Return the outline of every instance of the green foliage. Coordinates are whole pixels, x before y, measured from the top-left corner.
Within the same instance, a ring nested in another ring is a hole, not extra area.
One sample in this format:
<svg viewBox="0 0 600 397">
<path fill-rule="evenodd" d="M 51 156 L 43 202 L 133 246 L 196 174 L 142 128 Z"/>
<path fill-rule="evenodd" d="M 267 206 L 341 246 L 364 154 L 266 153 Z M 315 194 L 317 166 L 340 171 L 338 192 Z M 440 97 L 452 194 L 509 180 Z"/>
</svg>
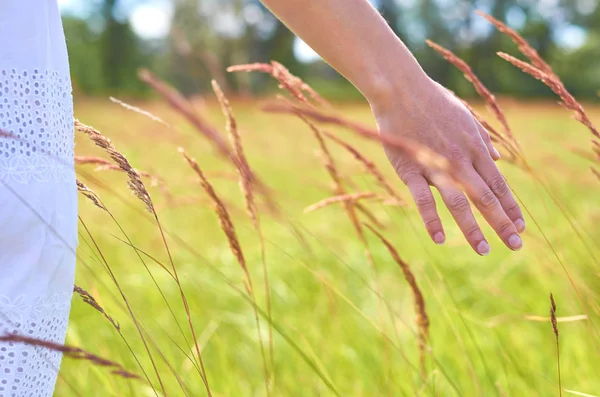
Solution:
<svg viewBox="0 0 600 397">
<path fill-rule="evenodd" d="M 150 45 L 140 40 L 132 31 L 130 25 L 114 21 L 110 29 L 105 29 L 98 33 L 93 30 L 87 21 L 71 17 L 64 17 L 63 22 L 69 54 L 71 72 L 74 89 L 88 95 L 147 95 L 150 91 L 137 77 L 137 72 L 140 67 L 150 67 L 155 60 L 156 55 Z"/>
<path fill-rule="evenodd" d="M 146 96 L 151 93 L 139 81 L 136 74 L 139 67 L 148 67 L 187 95 L 210 93 L 210 79 L 216 78 L 227 92 L 264 94 L 269 86 L 264 76 L 224 73 L 225 68 L 232 64 L 275 60 L 285 65 L 294 74 L 323 86 L 325 95 L 331 94 L 333 99 L 356 98 L 355 90 L 348 88 L 346 83 L 319 62 L 311 65 L 299 63 L 294 54 L 295 36 L 255 0 L 231 0 L 215 1 L 175 0 L 171 35 L 165 39 L 149 43 L 136 37 L 128 24 L 113 18 L 117 0 L 104 0 L 102 11 L 103 19 L 102 30 L 91 29 L 88 23 L 66 16 L 64 22 L 70 53 L 75 86 L 86 94 L 121 94 Z M 552 95 L 548 89 L 498 58 L 496 52 L 518 53 L 513 43 L 472 12 L 479 6 L 501 20 L 511 22 L 518 13 L 521 19 L 519 31 L 558 72 L 573 94 L 583 99 L 598 100 L 596 93 L 600 86 L 598 55 L 600 28 L 600 5 L 588 12 L 572 0 L 562 0 L 554 5 L 553 12 L 544 14 L 538 2 L 525 2 L 514 0 L 494 0 L 482 5 L 474 1 L 462 2 L 459 7 L 453 2 L 423 1 L 414 3 L 383 0 L 378 2 L 383 16 L 399 36 L 406 41 L 424 68 L 434 79 L 463 96 L 471 96 L 475 93 L 455 69 L 423 43 L 428 38 L 448 48 L 467 61 L 484 83 L 495 93 L 520 97 L 547 97 Z M 557 31 L 565 26 L 578 26 L 587 32 L 587 43 L 575 50 L 562 49 L 556 42 Z M 227 33 L 219 24 L 225 15 L 237 27 Z M 248 13 L 261 16 L 254 20 L 247 20 Z M 482 31 L 480 26 L 488 26 L 488 31 Z M 553 19 L 554 14 L 561 16 L 561 20 Z"/>
</svg>

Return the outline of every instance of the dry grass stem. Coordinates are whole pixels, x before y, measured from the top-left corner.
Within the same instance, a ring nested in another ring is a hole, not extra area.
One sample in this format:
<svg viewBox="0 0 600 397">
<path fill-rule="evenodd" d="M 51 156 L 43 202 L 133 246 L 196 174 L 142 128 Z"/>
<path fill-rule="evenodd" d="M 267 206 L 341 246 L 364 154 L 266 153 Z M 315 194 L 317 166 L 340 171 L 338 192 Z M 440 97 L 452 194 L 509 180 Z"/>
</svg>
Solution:
<svg viewBox="0 0 600 397">
<path fill-rule="evenodd" d="M 113 164 L 109 161 L 100 157 L 88 156 L 77 156 L 76 154 L 75 158 L 75 164 L 81 165 L 85 165 L 92 164 L 98 166 L 93 170 L 98 172 L 103 171 L 125 171 L 120 167 Z M 136 168 L 137 173 L 142 177 L 147 178 L 150 182 L 150 186 L 160 186 L 164 189 L 166 189 L 166 186 L 162 179 L 157 176 L 145 171 L 137 170 Z"/>
<path fill-rule="evenodd" d="M 560 79 L 554 72 L 548 63 L 543 60 L 534 48 L 529 45 L 526 40 L 515 31 L 500 21 L 478 10 L 478 14 L 490 22 L 501 32 L 509 36 L 518 47 L 519 51 L 527 57 L 532 64 L 529 64 L 505 53 L 499 52 L 499 56 L 533 77 L 539 80 L 546 85 L 557 95 L 562 99 L 561 105 L 568 110 L 574 111 L 575 119 L 581 123 L 589 129 L 593 136 L 592 141 L 592 147 L 598 155 L 598 163 L 600 163 L 600 152 L 594 148 L 600 147 L 600 134 L 587 115 L 583 107 L 568 91 Z M 598 170 L 592 167 L 592 172 L 600 179 Z"/>
<path fill-rule="evenodd" d="M 364 166 L 366 171 L 374 177 L 382 188 L 399 203 L 404 204 L 405 202 L 390 185 L 385 178 L 374 162 L 365 157 L 360 151 L 338 137 L 324 130 L 323 133 L 326 137 L 339 145 L 352 154 L 352 156 Z"/>
<path fill-rule="evenodd" d="M 579 321 L 588 320 L 588 315 L 573 315 L 575 316 L 555 317 L 556 323 L 567 322 L 574 322 Z M 524 319 L 531 321 L 541 322 L 545 322 L 552 321 L 551 317 L 540 316 L 534 315 L 524 315 Z"/>
<path fill-rule="evenodd" d="M 300 112 L 294 112 L 297 116 L 309 126 L 318 142 L 323 155 L 322 157 L 325 169 L 326 169 L 334 184 L 334 194 L 339 196 L 346 194 L 346 190 L 339 172 L 336 167 L 334 159 L 327 146 L 322 133 L 313 123 Z M 367 246 L 363 231 L 352 201 L 345 200 L 347 201 L 342 201 L 346 212 L 359 238 L 364 245 L 369 262 L 373 265 L 372 258 Z"/>
<path fill-rule="evenodd" d="M 228 159 L 230 155 L 230 149 L 226 141 L 219 132 L 210 124 L 196 113 L 188 100 L 186 99 L 176 90 L 162 81 L 148 70 L 141 70 L 139 73 L 139 78 L 150 86 L 165 99 L 167 100 L 170 106 L 181 114 L 201 133 L 210 141 L 215 145 L 219 152 Z"/>
<path fill-rule="evenodd" d="M 534 48 L 530 46 L 526 40 L 515 31 L 507 26 L 502 22 L 487 14 L 481 11 L 477 11 L 477 14 L 484 18 L 494 25 L 499 31 L 509 36 L 518 47 L 519 51 L 529 59 L 533 66 L 550 75 L 555 75 L 551 67 L 542 59 Z"/>
<path fill-rule="evenodd" d="M 18 139 L 18 137 L 12 133 L 10 132 L 5 131 L 1 129 L 0 130 L 0 136 L 1 138 Z"/>
<path fill-rule="evenodd" d="M 76 179 L 76 184 L 79 192 L 80 192 L 91 201 L 95 205 L 99 208 L 105 211 L 107 211 L 107 210 L 101 202 L 100 200 L 94 191 L 90 189 L 78 179 Z"/>
<path fill-rule="evenodd" d="M 386 247 L 394 260 L 400 267 L 403 273 L 405 279 L 409 285 L 414 299 L 416 318 L 416 322 L 418 327 L 420 359 L 422 372 L 425 373 L 425 352 L 429 337 L 429 327 L 430 325 L 423 296 L 410 267 L 408 263 L 403 260 L 399 255 L 397 251 L 391 243 L 369 224 L 364 225 L 369 228 L 382 242 Z"/>
<path fill-rule="evenodd" d="M 557 365 L 558 374 L 558 378 L 559 396 L 562 396 L 561 372 L 560 363 L 559 340 L 559 333 L 557 325 L 556 311 L 557 309 L 555 301 L 552 294 L 550 294 L 550 300 L 551 304 L 550 309 L 550 319 L 555 337 L 556 343 Z"/>
<path fill-rule="evenodd" d="M 233 160 L 240 177 L 240 185 L 244 196 L 247 212 L 253 223 L 255 229 L 259 230 L 259 220 L 255 202 L 253 185 L 254 177 L 244 152 L 241 140 L 237 127 L 237 123 L 230 104 L 217 82 L 213 79 L 212 86 L 214 91 L 221 106 L 222 111 L 226 118 L 226 129 L 229 135 L 230 141 L 233 146 Z"/>
<path fill-rule="evenodd" d="M 583 108 L 567 90 L 557 77 L 553 75 L 550 75 L 537 68 L 506 53 L 498 52 L 498 55 L 503 59 L 509 62 L 520 69 L 524 72 L 539 80 L 546 85 L 557 95 L 562 99 L 561 105 L 567 109 L 573 111 L 575 114 L 575 119 L 587 127 L 591 132 L 595 139 L 600 139 L 600 134 L 597 129 L 592 123 Z"/>
<path fill-rule="evenodd" d="M 266 73 L 271 75 L 280 83 L 279 87 L 287 91 L 296 99 L 300 102 L 310 106 L 311 104 L 304 94 L 305 92 L 308 93 L 313 100 L 321 105 L 329 107 L 330 106 L 327 101 L 322 98 L 315 90 L 296 76 L 292 75 L 283 65 L 275 61 L 271 61 L 271 64 L 259 63 L 229 66 L 227 69 L 228 72 L 251 72 L 256 71 Z"/>
<path fill-rule="evenodd" d="M 143 183 L 140 175 L 131 165 L 124 155 L 119 152 L 108 138 L 102 135 L 99 131 L 76 120 L 75 121 L 75 129 L 84 133 L 98 146 L 105 150 L 109 157 L 128 175 L 128 186 L 135 196 L 137 197 L 145 204 L 146 208 L 149 212 L 154 214 L 154 207 L 149 194 Z"/>
<path fill-rule="evenodd" d="M 216 80 L 212 80 L 212 86 L 220 104 L 223 113 L 226 118 L 226 128 L 232 145 L 234 150 L 234 162 L 238 171 L 240 186 L 243 194 L 247 212 L 252 221 L 255 230 L 258 236 L 261 249 L 261 255 L 263 274 L 265 285 L 265 295 L 267 306 L 267 315 L 269 322 L 269 348 L 271 360 L 271 367 L 274 368 L 273 348 L 272 339 L 270 292 L 269 282 L 265 254 L 265 246 L 254 194 L 254 182 L 255 178 L 245 155 L 240 134 L 237 128 L 237 123 L 230 103 Z"/>
<path fill-rule="evenodd" d="M 227 238 L 230 248 L 247 279 L 246 287 L 249 293 L 251 290 L 251 282 L 248 270 L 241 246 L 237 237 L 234 225 L 224 204 L 200 168 L 197 162 L 186 154 L 183 148 L 179 148 L 179 151 L 190 166 L 198 176 L 200 179 L 200 184 L 213 203 L 215 211 L 220 221 L 221 227 Z"/>
<path fill-rule="evenodd" d="M 139 75 L 140 79 L 145 82 L 157 91 L 162 97 L 166 99 L 172 108 L 184 116 L 195 128 L 215 145 L 221 155 L 232 161 L 235 165 L 236 160 L 236 156 L 218 130 L 206 120 L 195 112 L 190 102 L 186 99 L 177 91 L 171 87 L 147 70 L 140 70 Z M 278 215 L 277 205 L 272 197 L 268 187 L 258 179 L 257 175 L 252 175 L 256 190 L 262 195 L 269 210 L 274 215 Z"/>
<path fill-rule="evenodd" d="M 0 336 L 0 342 L 4 342 L 23 343 L 31 346 L 35 346 L 54 351 L 59 352 L 70 358 L 88 361 L 96 365 L 111 368 L 111 373 L 124 378 L 133 379 L 141 379 L 139 376 L 131 372 L 127 371 L 119 364 L 110 360 L 102 358 L 92 353 L 86 351 L 80 348 L 60 344 L 16 334 Z"/>
<path fill-rule="evenodd" d="M 490 138 L 495 145 L 498 145 L 504 148 L 509 157 L 508 158 L 502 157 L 502 159 L 511 163 L 522 165 L 522 161 L 519 150 L 511 139 L 506 137 L 498 131 L 478 112 L 466 101 L 458 96 L 450 90 L 448 90 L 470 111 L 473 116 L 486 130 L 490 134 Z"/>
<path fill-rule="evenodd" d="M 512 141 L 514 141 L 514 137 L 506 119 L 495 97 L 479 79 L 474 73 L 469 65 L 450 51 L 430 40 L 426 40 L 427 44 L 443 56 L 446 60 L 452 64 L 462 72 L 467 80 L 471 82 L 477 92 L 485 101 L 488 107 L 502 125 L 506 136 Z"/>
<path fill-rule="evenodd" d="M 364 206 L 362 203 L 358 202 L 354 202 L 354 206 L 357 211 L 364 215 L 365 218 L 379 229 L 384 229 L 386 228 L 384 224 L 380 221 L 377 218 L 371 211 L 371 210 Z"/>
<path fill-rule="evenodd" d="M 329 197 L 309 206 L 304 209 L 304 213 L 308 213 L 320 209 L 327 207 L 333 204 L 339 203 L 350 202 L 355 203 L 360 200 L 369 198 L 373 198 L 377 197 L 376 193 L 372 192 L 358 192 L 360 193 L 344 194 L 338 195 L 331 197 Z"/>
<path fill-rule="evenodd" d="M 120 325 L 110 316 L 106 312 L 98 303 L 87 291 L 80 287 L 74 284 L 74 292 L 80 295 L 83 301 L 95 309 L 99 312 L 114 326 L 117 331 L 120 331 Z"/>
<path fill-rule="evenodd" d="M 170 128 L 171 126 L 159 117 L 155 115 L 148 111 L 142 109 L 133 105 L 129 104 L 111 96 L 109 97 L 110 101 L 117 104 L 126 109 L 134 112 L 144 116 L 148 118 L 165 126 Z"/>
<path fill-rule="evenodd" d="M 342 126 L 368 139 L 387 144 L 401 151 L 414 160 L 435 172 L 439 182 L 452 186 L 459 184 L 459 180 L 451 168 L 448 160 L 425 146 L 413 141 L 388 135 L 380 135 L 378 132 L 360 124 L 334 115 L 330 115 L 314 109 L 310 109 L 288 104 L 275 103 L 264 106 L 263 111 L 274 113 L 299 114 L 321 123 Z"/>
</svg>

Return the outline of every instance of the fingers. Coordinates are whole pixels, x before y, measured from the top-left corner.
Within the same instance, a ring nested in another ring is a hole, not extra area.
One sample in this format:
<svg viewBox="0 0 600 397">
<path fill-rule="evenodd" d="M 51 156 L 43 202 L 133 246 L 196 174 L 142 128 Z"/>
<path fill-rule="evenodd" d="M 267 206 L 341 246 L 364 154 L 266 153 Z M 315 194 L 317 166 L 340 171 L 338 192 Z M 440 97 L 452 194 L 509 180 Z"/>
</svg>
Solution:
<svg viewBox="0 0 600 397">
<path fill-rule="evenodd" d="M 479 174 L 483 180 L 495 195 L 499 201 L 504 211 L 520 233 L 525 230 L 525 224 L 523 215 L 520 208 L 515 199 L 504 177 L 494 163 L 486 159 L 481 158 L 475 161 L 474 164 L 475 169 Z"/>
<path fill-rule="evenodd" d="M 487 148 L 492 159 L 496 161 L 500 159 L 501 157 L 500 153 L 497 150 L 493 145 L 490 135 L 484 127 L 476 120 L 475 121 L 476 125 L 480 135 L 482 138 Z"/>
<path fill-rule="evenodd" d="M 519 250 L 522 246 L 522 241 L 516 227 L 505 211 L 498 198 L 488 185 L 475 170 L 472 168 L 464 171 L 461 176 L 467 195 L 471 201 L 478 209 L 497 234 L 508 247 L 513 250 Z M 506 194 L 506 190 L 502 193 Z"/>
<path fill-rule="evenodd" d="M 445 185 L 438 185 L 437 187 L 445 204 L 449 210 L 471 247 L 480 255 L 487 255 L 490 251 L 490 247 L 474 217 L 467 199 L 461 191 L 452 187 Z"/>
<path fill-rule="evenodd" d="M 405 183 L 408 187 L 415 202 L 422 219 L 429 234 L 432 239 L 436 244 L 440 245 L 445 242 L 445 236 L 441 221 L 437 212 L 435 200 L 427 180 L 421 175 L 416 173 L 409 176 L 405 176 L 403 179 Z"/>
</svg>

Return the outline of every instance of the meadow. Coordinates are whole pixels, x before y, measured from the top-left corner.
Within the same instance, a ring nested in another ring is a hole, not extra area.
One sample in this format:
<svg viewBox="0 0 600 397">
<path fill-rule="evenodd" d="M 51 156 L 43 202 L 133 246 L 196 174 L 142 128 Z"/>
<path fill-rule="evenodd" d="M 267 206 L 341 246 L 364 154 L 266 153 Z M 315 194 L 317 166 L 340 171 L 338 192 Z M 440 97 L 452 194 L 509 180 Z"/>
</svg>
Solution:
<svg viewBox="0 0 600 397">
<path fill-rule="evenodd" d="M 327 131 L 349 143 L 376 164 L 403 202 L 390 199 L 375 178 L 348 152 L 328 139 L 324 139 L 347 193 L 369 192 L 377 196 L 359 200 L 367 212 L 357 212 L 361 225 L 368 224 L 381 234 L 410 268 L 425 303 L 429 337 L 423 340 L 423 316 L 415 312 L 414 294 L 405 273 L 384 242 L 363 225 L 363 242 L 347 212 L 357 202 L 349 201 L 306 212 L 307 207 L 336 194 L 327 167 L 328 160 L 313 131 L 295 115 L 263 112 L 266 99 L 232 99 L 232 107 L 249 166 L 268 194 L 255 190 L 260 234 L 247 213 L 235 166 L 163 99 L 134 104 L 161 118 L 157 121 L 105 99 L 76 98 L 76 118 L 103 133 L 141 174 L 157 217 L 145 210 L 146 204 L 128 192 L 126 173 L 95 163 L 92 157 L 109 157 L 78 131 L 76 153 L 87 158 L 78 165 L 78 179 L 97 194 L 105 211 L 81 195 L 77 285 L 89 292 L 104 315 L 75 295 L 67 343 L 122 365 L 122 369 L 69 358 L 63 360 L 56 396 L 178 396 L 329 396 L 496 395 L 501 396 L 600 395 L 600 324 L 600 231 L 599 180 L 591 170 L 590 132 L 556 103 L 520 102 L 506 98 L 499 101 L 528 167 L 502 160 L 498 163 L 524 210 L 527 224 L 522 251 L 510 253 L 478 215 L 493 252 L 484 258 L 472 252 L 446 210 L 439 206 L 448 242 L 440 248 L 429 240 L 409 195 L 388 164 L 380 145 L 341 127 L 323 127 Z M 231 250 L 210 198 L 178 148 L 194 159 L 228 211 L 240 245 Z M 226 139 L 225 120 L 217 101 L 210 97 L 192 104 L 194 112 Z M 374 122 L 366 103 L 344 103 L 327 110 L 374 129 Z M 550 293 L 555 299 L 560 365 L 551 317 Z M 600 105 L 584 104 L 592 123 L 600 124 Z M 492 121 L 481 103 L 474 109 Z M 267 289 L 263 264 L 269 274 Z M 242 254 L 247 274 L 239 263 Z"/>
</svg>

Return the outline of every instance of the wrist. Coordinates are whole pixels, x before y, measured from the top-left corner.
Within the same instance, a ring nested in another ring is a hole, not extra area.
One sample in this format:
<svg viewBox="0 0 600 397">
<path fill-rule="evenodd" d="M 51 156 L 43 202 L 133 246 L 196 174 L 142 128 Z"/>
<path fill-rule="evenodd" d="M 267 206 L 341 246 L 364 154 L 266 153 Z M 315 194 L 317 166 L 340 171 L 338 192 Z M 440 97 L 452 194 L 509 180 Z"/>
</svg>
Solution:
<svg viewBox="0 0 600 397">
<path fill-rule="evenodd" d="M 433 82 L 420 66 L 415 62 L 416 65 L 402 70 L 397 69 L 388 73 L 375 74 L 371 78 L 363 92 L 371 107 L 380 109 L 389 107 L 393 105 L 397 106 L 412 101 L 426 93 Z"/>
</svg>

